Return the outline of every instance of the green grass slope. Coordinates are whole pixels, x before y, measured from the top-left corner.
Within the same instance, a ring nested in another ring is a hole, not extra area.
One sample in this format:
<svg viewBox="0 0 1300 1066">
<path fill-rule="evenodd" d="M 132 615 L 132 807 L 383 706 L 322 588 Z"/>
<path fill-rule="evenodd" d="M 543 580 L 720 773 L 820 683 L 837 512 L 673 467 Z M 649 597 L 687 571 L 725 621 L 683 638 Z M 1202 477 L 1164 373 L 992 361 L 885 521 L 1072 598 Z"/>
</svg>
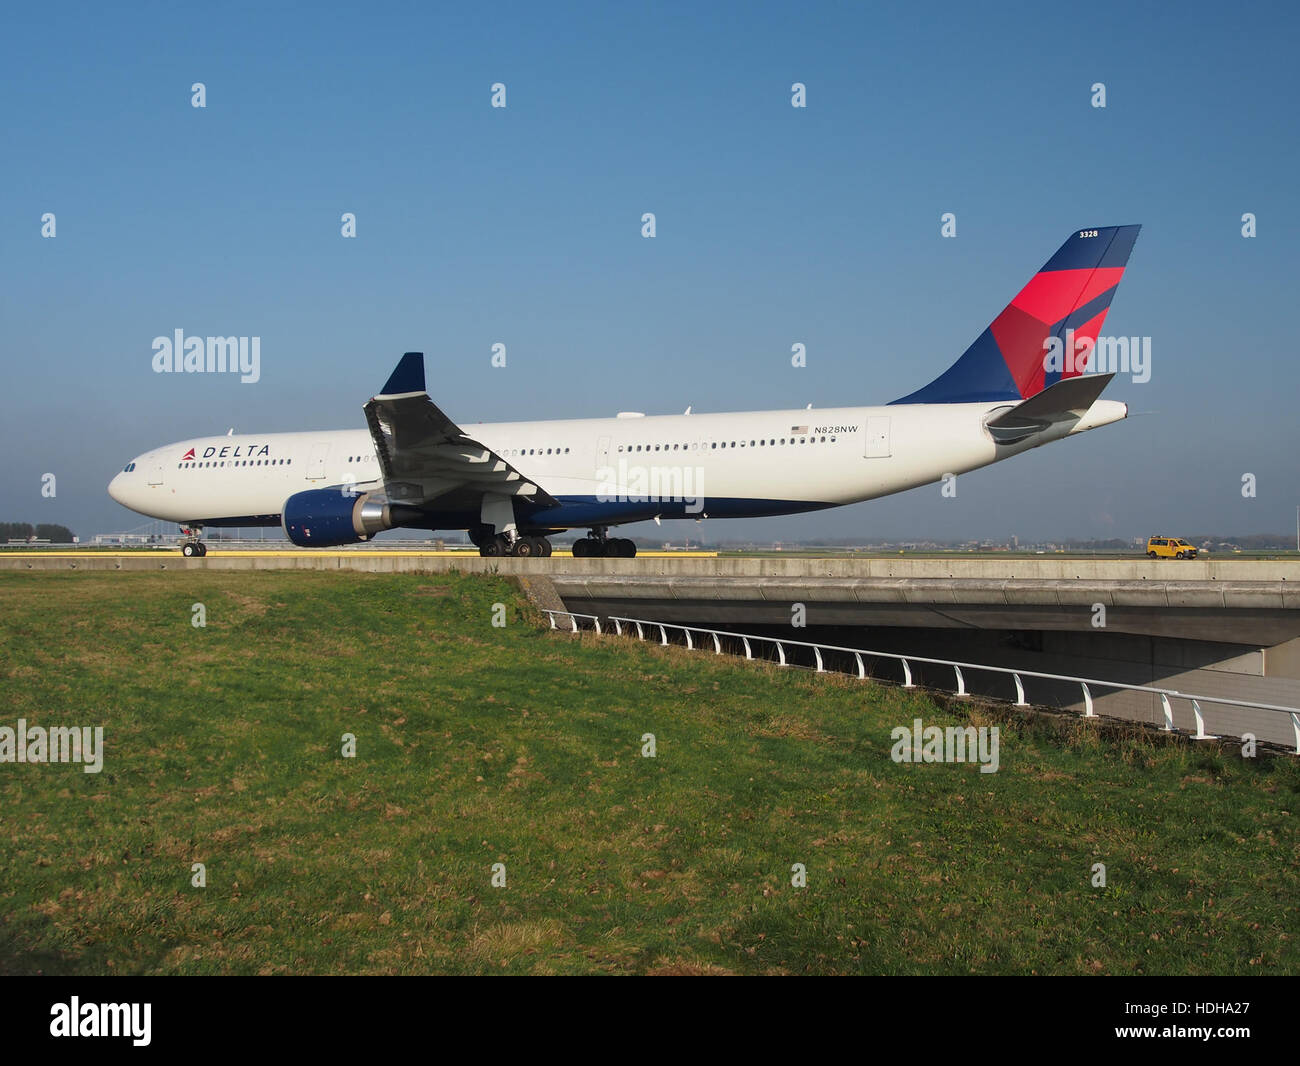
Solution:
<svg viewBox="0 0 1300 1066">
<path fill-rule="evenodd" d="M 1129 731 L 1100 734 L 1095 724 L 953 705 L 951 711 L 914 692 L 620 640 L 552 634 L 505 580 L 487 577 L 200 571 L 168 574 L 0 574 L 0 726 L 103 725 L 105 768 L 0 763 L 0 973 L 1298 973 L 1294 914 L 1300 888 L 1296 818 L 1300 771 L 1294 758 L 1255 758 Z M 982 775 L 975 764 L 894 764 L 889 730 L 919 717 L 929 724 L 997 724 L 1001 730 L 1001 770 Z M 1106 864 L 1107 887 L 1092 887 L 1092 864 Z M 193 887 L 192 863 L 206 864 L 206 887 Z M 792 885 L 793 864 L 805 865 L 807 887 Z M 655 735 L 656 757 L 642 757 L 644 734 Z M 346 733 L 356 737 L 356 757 L 341 755 Z M 191 625 L 196 602 L 206 610 L 206 627 Z M 504 604 L 505 627 L 493 627 L 494 604 Z"/>
</svg>

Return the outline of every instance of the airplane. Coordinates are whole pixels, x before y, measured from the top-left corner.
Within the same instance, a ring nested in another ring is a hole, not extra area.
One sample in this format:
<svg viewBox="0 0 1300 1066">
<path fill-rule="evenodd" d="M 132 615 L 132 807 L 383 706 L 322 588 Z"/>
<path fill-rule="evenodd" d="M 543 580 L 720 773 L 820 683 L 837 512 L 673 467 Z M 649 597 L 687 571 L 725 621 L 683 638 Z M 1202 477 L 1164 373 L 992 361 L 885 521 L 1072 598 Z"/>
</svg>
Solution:
<svg viewBox="0 0 1300 1066">
<path fill-rule="evenodd" d="M 1098 398 L 1115 373 L 1086 373 L 1088 359 L 1141 228 L 1137 225 L 1076 230 L 955 362 L 929 384 L 884 406 L 656 416 L 621 411 L 616 418 L 457 425 L 427 395 L 422 352 L 406 352 L 380 392 L 363 405 L 367 429 L 199 437 L 154 449 L 133 459 L 107 486 L 112 499 L 146 516 L 180 523 L 185 556 L 204 556 L 203 527 L 279 526 L 298 547 L 332 547 L 363 542 L 388 529 L 464 530 L 483 556 L 548 556 L 550 535 L 577 527 L 589 531 L 572 546 L 574 557 L 634 557 L 633 541 L 608 535 L 616 526 L 648 520 L 759 517 L 815 511 L 894 494 L 1007 459 L 1024 451 L 1127 418 L 1127 404 Z"/>
</svg>

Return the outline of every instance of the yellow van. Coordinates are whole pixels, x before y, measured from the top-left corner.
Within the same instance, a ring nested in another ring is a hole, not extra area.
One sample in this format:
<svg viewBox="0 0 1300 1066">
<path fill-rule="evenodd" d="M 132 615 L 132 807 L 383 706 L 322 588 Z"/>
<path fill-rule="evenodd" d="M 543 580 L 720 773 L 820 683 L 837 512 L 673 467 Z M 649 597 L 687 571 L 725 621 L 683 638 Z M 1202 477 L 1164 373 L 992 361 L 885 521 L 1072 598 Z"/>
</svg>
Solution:
<svg viewBox="0 0 1300 1066">
<path fill-rule="evenodd" d="M 1179 538 L 1154 536 L 1148 539 L 1147 553 L 1150 558 L 1196 558 L 1198 554 L 1198 549 Z"/>
</svg>

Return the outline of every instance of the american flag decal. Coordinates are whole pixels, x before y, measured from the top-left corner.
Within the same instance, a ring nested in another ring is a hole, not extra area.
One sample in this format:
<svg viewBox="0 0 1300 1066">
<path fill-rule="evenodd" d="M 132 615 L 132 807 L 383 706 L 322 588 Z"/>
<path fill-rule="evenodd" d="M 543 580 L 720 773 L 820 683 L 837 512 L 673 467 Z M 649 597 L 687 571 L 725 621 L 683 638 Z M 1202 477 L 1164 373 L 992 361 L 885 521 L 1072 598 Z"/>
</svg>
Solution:
<svg viewBox="0 0 1300 1066">
<path fill-rule="evenodd" d="M 805 434 L 809 431 L 807 426 L 796 426 L 792 427 L 790 432 L 794 434 Z"/>
</svg>

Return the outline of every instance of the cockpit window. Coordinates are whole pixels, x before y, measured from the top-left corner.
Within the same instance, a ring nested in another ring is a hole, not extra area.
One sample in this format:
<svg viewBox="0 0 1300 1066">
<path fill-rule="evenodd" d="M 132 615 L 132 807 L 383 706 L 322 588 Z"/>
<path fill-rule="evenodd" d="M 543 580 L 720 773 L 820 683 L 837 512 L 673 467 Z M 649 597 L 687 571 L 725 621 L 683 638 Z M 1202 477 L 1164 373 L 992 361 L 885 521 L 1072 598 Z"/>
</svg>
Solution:
<svg viewBox="0 0 1300 1066">
<path fill-rule="evenodd" d="M 136 463 L 133 461 L 124 468 L 123 472 L 131 472 L 135 469 Z"/>
</svg>

